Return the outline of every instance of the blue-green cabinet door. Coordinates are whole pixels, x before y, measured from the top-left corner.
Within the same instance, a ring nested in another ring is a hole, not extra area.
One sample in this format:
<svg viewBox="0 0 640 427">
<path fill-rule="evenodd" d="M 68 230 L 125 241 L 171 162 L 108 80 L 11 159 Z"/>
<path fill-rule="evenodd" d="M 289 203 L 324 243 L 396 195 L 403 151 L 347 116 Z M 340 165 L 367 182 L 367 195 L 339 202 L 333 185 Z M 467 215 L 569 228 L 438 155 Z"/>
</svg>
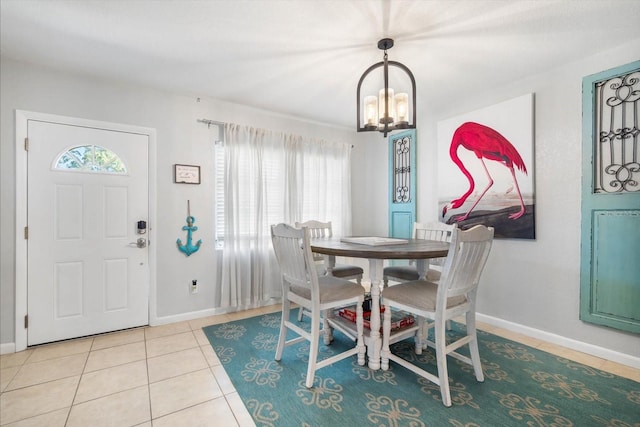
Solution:
<svg viewBox="0 0 640 427">
<path fill-rule="evenodd" d="M 389 136 L 389 237 L 411 238 L 416 217 L 416 130 L 409 130 Z"/>
<path fill-rule="evenodd" d="M 640 60 L 630 64 L 583 78 L 583 151 L 581 275 L 581 291 L 580 318 L 585 321 L 640 334 Z"/>
</svg>

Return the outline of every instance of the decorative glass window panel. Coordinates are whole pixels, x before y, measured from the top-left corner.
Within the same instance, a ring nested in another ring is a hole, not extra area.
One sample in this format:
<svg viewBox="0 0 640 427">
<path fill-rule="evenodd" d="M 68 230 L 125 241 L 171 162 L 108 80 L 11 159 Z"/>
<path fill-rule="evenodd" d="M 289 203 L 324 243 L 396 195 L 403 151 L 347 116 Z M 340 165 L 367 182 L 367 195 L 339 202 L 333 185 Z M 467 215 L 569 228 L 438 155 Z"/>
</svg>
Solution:
<svg viewBox="0 0 640 427">
<path fill-rule="evenodd" d="M 127 174 L 126 166 L 119 156 L 110 150 L 100 146 L 94 145 L 84 145 L 72 147 L 58 157 L 53 169 L 71 171 L 122 174 Z"/>
<path fill-rule="evenodd" d="M 409 135 L 393 141 L 393 172 L 393 203 L 407 203 L 411 202 L 411 162 L 410 164 L 411 156 L 410 146 L 412 142 Z"/>
<path fill-rule="evenodd" d="M 595 122 L 596 148 L 594 168 L 595 184 L 594 193 L 609 193 L 636 192 L 640 191 L 640 70 L 636 69 L 630 73 L 618 76 L 596 83 L 595 92 Z"/>
</svg>

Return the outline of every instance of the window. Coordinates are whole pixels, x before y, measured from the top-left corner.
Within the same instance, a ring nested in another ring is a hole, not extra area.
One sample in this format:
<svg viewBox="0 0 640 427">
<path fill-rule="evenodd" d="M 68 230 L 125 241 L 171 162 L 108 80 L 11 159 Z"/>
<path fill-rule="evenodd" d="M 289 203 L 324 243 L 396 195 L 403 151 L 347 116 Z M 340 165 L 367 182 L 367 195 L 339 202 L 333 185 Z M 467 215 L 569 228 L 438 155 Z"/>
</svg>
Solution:
<svg viewBox="0 0 640 427">
<path fill-rule="evenodd" d="M 216 249 L 220 249 L 223 247 L 224 237 L 224 148 L 223 141 L 215 141 L 214 150 L 214 189 L 215 193 L 214 197 L 215 227 L 215 241 Z"/>
<path fill-rule="evenodd" d="M 346 216 L 350 215 L 350 210 L 347 206 L 350 200 L 349 157 L 350 147 L 344 144 L 306 139 L 296 136 L 276 134 L 269 142 L 262 139 L 258 143 L 247 144 L 241 148 L 226 149 L 224 141 L 216 141 L 214 148 L 215 204 L 215 217 L 216 248 L 223 248 L 225 239 L 225 198 L 227 193 L 225 178 L 225 163 L 234 169 L 233 174 L 236 178 L 234 196 L 240 211 L 234 214 L 235 228 L 244 238 L 253 239 L 259 234 L 269 234 L 269 225 L 281 222 L 305 221 L 311 219 L 331 221 L 334 234 L 339 235 L 345 232 Z M 254 216 L 253 212 L 259 212 L 260 219 Z"/>
<path fill-rule="evenodd" d="M 127 171 L 123 161 L 119 157 L 119 156 L 110 150 L 100 146 L 94 145 L 83 145 L 72 147 L 60 155 L 54 163 L 54 169 L 67 171 L 90 172 L 120 174 L 126 174 Z"/>
</svg>

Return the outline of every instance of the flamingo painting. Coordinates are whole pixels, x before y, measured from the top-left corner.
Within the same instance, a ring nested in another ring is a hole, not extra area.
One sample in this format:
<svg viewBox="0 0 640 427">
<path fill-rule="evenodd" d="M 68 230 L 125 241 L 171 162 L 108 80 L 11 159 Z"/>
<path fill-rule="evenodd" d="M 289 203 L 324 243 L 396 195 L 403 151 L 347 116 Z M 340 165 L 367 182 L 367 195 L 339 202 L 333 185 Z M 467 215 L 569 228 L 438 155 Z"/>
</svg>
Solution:
<svg viewBox="0 0 640 427">
<path fill-rule="evenodd" d="M 462 221 L 466 219 L 491 187 L 494 182 L 485 163 L 485 159 L 498 162 L 509 169 L 520 201 L 520 210 L 508 216 L 514 220 L 522 217 L 525 213 L 525 206 L 515 173 L 514 167 L 527 174 L 527 170 L 523 160 L 515 147 L 502 135 L 497 131 L 487 126 L 473 122 L 465 122 L 454 131 L 449 151 L 450 156 L 453 161 L 469 181 L 469 189 L 460 197 L 453 200 L 443 208 L 442 214 L 443 218 L 448 210 L 459 208 L 475 190 L 475 182 L 472 175 L 459 158 L 458 151 L 460 147 L 473 152 L 480 161 L 488 179 L 488 184 L 482 191 L 473 204 L 464 215 L 456 217 L 454 221 Z"/>
</svg>

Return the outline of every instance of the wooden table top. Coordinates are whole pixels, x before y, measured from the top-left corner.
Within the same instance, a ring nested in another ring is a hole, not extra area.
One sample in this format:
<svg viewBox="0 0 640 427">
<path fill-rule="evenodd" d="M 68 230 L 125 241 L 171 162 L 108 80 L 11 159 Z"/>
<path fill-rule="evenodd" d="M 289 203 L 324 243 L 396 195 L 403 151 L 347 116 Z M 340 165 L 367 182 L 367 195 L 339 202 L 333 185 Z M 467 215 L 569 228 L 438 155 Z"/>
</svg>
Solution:
<svg viewBox="0 0 640 427">
<path fill-rule="evenodd" d="M 384 245 L 371 245 L 343 242 L 337 237 L 331 238 L 315 238 L 311 239 L 311 250 L 314 252 L 329 255 L 359 258 L 380 259 L 422 259 L 446 257 L 450 244 L 446 242 L 417 239 L 406 239 L 407 243 Z"/>
</svg>

